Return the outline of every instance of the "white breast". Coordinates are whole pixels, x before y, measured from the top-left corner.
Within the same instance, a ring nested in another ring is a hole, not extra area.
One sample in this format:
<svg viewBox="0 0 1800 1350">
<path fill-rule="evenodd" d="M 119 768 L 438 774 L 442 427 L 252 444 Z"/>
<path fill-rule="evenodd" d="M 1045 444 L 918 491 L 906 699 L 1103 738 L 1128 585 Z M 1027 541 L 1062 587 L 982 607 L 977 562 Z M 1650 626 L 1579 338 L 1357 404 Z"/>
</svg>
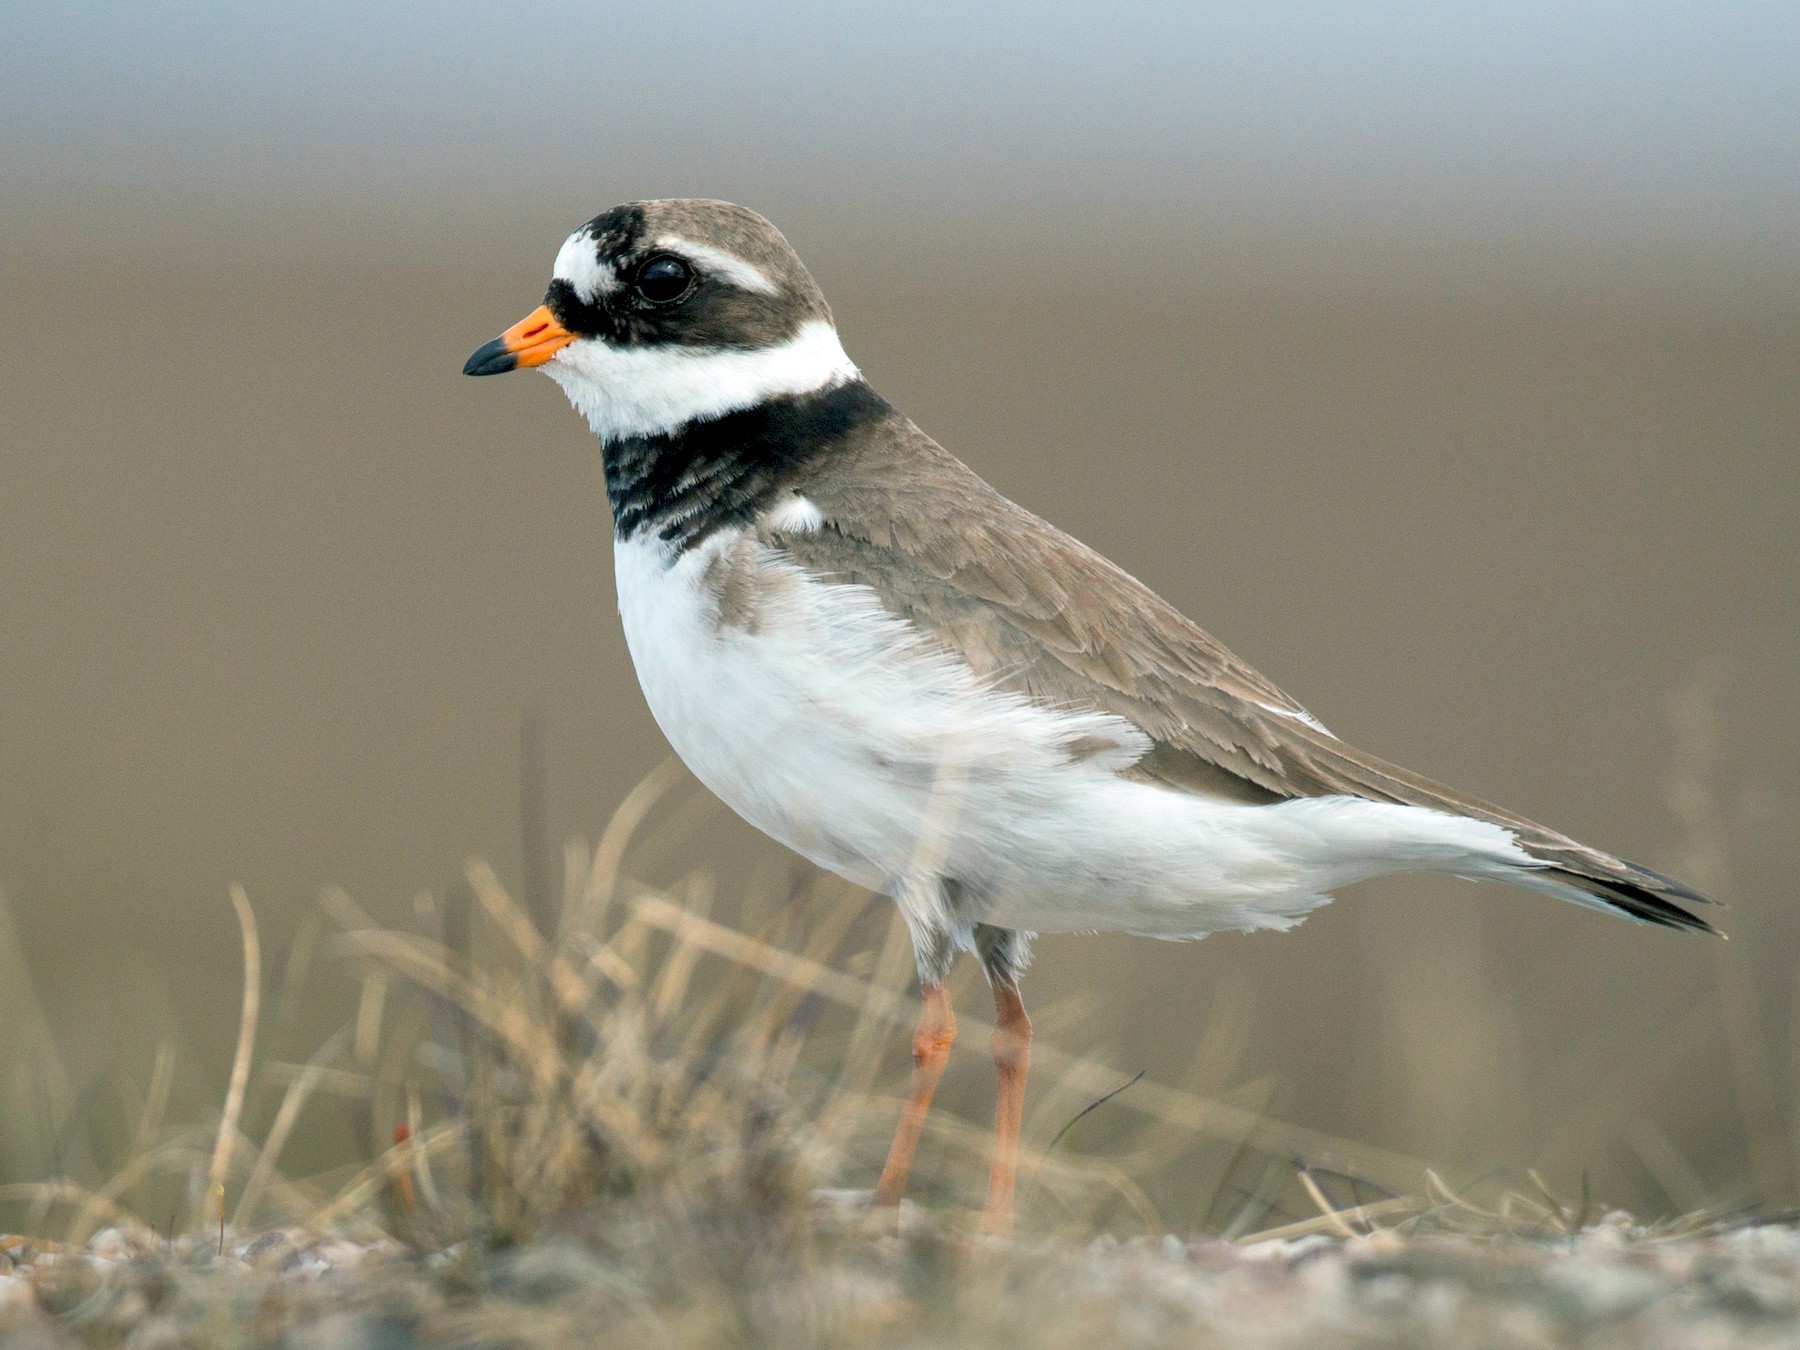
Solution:
<svg viewBox="0 0 1800 1350">
<path fill-rule="evenodd" d="M 1506 832 L 1479 822 L 1340 796 L 1261 807 L 1211 800 L 1118 776 L 1150 746 L 1135 726 L 1107 713 L 1048 708 L 982 684 L 966 665 L 887 612 L 869 588 L 821 581 L 734 532 L 722 532 L 678 556 L 642 537 L 615 548 L 620 613 L 646 701 L 668 739 L 696 776 L 750 822 L 827 869 L 896 896 L 920 880 L 950 877 L 992 906 L 984 917 L 1006 926 L 1041 931 L 1112 929 L 1185 937 L 1223 928 L 1285 927 L 1325 900 L 1330 889 L 1377 873 L 1418 868 L 1450 870 L 1473 849 L 1519 856 Z M 722 622 L 718 584 L 724 560 L 751 558 L 757 585 L 754 615 Z"/>
</svg>

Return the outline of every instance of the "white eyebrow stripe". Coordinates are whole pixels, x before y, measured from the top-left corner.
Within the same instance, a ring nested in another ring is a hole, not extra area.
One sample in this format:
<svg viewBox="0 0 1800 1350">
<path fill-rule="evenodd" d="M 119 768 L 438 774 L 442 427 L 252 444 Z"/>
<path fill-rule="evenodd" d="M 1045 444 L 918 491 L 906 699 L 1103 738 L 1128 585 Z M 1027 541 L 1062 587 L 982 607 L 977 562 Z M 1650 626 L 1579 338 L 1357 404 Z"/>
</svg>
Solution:
<svg viewBox="0 0 1800 1350">
<path fill-rule="evenodd" d="M 553 277 L 570 283 L 582 299 L 591 302 L 601 295 L 617 289 L 619 282 L 612 268 L 599 260 L 592 237 L 583 228 L 570 235 L 558 251 L 553 267 Z"/>
<path fill-rule="evenodd" d="M 672 235 L 665 235 L 655 240 L 655 246 L 676 252 L 698 265 L 705 271 L 728 282 L 739 289 L 755 293 L 775 295 L 778 288 L 761 269 L 725 250 Z"/>
</svg>

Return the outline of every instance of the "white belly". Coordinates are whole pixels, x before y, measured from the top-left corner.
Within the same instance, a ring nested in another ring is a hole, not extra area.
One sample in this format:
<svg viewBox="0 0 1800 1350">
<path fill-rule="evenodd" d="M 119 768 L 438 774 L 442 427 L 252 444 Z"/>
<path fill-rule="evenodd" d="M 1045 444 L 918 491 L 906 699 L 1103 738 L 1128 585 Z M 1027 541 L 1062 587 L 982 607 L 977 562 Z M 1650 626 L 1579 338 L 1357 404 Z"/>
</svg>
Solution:
<svg viewBox="0 0 1800 1350">
<path fill-rule="evenodd" d="M 1510 846 L 1510 836 L 1495 826 L 1342 796 L 1259 807 L 1202 798 L 1118 777 L 1150 744 L 1138 729 L 1110 714 L 1048 709 L 983 685 L 962 662 L 930 646 L 864 587 L 821 583 L 765 549 L 756 562 L 763 585 L 753 623 L 722 622 L 717 591 L 707 571 L 738 537 L 724 532 L 672 560 L 660 544 L 635 539 L 615 545 L 619 602 L 626 638 L 648 705 L 666 736 L 695 775 L 749 822 L 819 864 L 870 888 L 898 895 L 911 883 L 950 878 L 989 907 L 979 918 L 1035 932 L 1118 929 L 1187 937 L 1226 928 L 1286 927 L 1328 898 L 1328 890 L 1380 872 L 1441 867 L 1480 847 Z"/>
</svg>

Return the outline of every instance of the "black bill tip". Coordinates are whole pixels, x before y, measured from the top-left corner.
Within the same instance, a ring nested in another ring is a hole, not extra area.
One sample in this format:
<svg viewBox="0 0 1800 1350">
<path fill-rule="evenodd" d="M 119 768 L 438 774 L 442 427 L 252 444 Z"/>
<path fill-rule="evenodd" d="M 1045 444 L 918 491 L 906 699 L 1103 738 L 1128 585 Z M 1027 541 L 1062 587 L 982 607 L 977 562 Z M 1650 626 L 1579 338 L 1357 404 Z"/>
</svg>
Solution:
<svg viewBox="0 0 1800 1350">
<path fill-rule="evenodd" d="M 517 356 L 507 349 L 505 337 L 500 337 L 485 343 L 472 354 L 464 365 L 462 373 L 469 376 L 486 376 L 509 372 L 517 367 Z"/>
</svg>

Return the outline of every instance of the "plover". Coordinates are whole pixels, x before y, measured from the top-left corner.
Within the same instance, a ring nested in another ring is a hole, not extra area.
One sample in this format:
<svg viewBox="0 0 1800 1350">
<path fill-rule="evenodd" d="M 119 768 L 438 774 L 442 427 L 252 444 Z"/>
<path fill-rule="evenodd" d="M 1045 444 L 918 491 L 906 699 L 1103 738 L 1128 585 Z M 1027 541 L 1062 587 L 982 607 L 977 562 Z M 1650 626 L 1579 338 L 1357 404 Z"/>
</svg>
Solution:
<svg viewBox="0 0 1800 1350">
<path fill-rule="evenodd" d="M 660 200 L 621 205 L 580 226 L 559 248 L 544 305 L 469 358 L 469 375 L 542 367 L 598 435 L 613 519 L 618 607 L 640 685 L 659 726 L 695 776 L 751 823 L 820 866 L 894 898 L 910 931 L 923 998 L 908 1096 L 875 1196 L 897 1205 L 956 1027 L 943 982 L 957 952 L 974 952 L 996 999 L 998 1102 L 987 1214 L 994 1227 L 1009 1225 L 1031 1032 L 1018 987 L 1036 933 L 1117 930 L 1166 938 L 1293 926 L 1343 886 L 1385 873 L 1428 872 L 1510 883 L 1652 925 L 1711 932 L 1685 905 L 1706 899 L 1685 886 L 1344 744 L 1298 703 L 1122 569 L 996 491 L 875 393 L 845 352 L 822 294 L 783 235 L 755 212 L 719 200 Z"/>
</svg>

